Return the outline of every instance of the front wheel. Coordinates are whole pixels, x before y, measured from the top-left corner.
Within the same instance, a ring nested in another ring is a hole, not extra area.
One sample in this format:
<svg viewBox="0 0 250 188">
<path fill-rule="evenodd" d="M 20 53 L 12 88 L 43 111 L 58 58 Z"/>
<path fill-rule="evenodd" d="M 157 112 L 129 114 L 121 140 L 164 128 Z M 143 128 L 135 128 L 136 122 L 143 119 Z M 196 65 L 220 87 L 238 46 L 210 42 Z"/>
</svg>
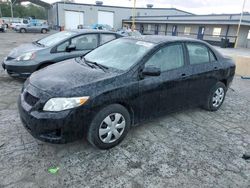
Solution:
<svg viewBox="0 0 250 188">
<path fill-rule="evenodd" d="M 108 149 L 113 147 L 119 144 L 125 137 L 130 127 L 130 117 L 129 113 L 126 108 L 121 105 L 117 104 L 113 104 L 106 107 L 100 110 L 96 115 L 92 121 L 88 129 L 87 136 L 87 140 L 94 146 L 101 149 Z"/>
<path fill-rule="evenodd" d="M 205 105 L 204 104 L 204 108 L 210 111 L 216 111 L 220 108 L 224 101 L 226 93 L 226 87 L 222 82 L 218 82 L 210 91 Z"/>
<path fill-rule="evenodd" d="M 22 28 L 20 29 L 20 33 L 26 33 L 26 29 Z"/>
</svg>

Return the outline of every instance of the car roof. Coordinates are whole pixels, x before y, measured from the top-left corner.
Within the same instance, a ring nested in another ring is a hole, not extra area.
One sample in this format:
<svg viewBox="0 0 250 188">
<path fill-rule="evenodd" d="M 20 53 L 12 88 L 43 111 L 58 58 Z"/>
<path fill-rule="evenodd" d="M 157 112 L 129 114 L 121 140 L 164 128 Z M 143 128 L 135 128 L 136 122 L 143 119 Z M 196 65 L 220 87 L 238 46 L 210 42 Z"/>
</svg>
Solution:
<svg viewBox="0 0 250 188">
<path fill-rule="evenodd" d="M 140 36 L 136 36 L 124 37 L 124 38 L 137 40 L 141 41 L 148 42 L 156 44 L 164 43 L 168 42 L 183 41 L 197 42 L 204 43 L 201 40 L 193 39 L 185 37 L 168 36 L 154 35 L 144 35 Z"/>
<path fill-rule="evenodd" d="M 75 29 L 73 30 L 67 30 L 70 31 L 74 32 L 78 34 L 93 33 L 107 33 L 118 34 L 115 32 L 103 30 L 89 29 Z"/>
</svg>

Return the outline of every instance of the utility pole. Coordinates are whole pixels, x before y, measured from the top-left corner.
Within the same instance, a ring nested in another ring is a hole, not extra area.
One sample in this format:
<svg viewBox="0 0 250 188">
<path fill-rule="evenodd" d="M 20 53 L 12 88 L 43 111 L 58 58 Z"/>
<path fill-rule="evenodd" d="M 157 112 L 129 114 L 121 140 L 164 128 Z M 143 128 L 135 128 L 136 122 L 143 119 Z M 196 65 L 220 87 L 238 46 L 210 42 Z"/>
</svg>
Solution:
<svg viewBox="0 0 250 188">
<path fill-rule="evenodd" d="M 236 41 L 234 47 L 235 49 L 237 47 L 238 43 L 238 38 L 240 30 L 241 25 L 244 12 L 245 4 L 246 4 L 246 0 L 243 0 L 243 4 L 240 18 L 237 31 L 236 36 Z"/>
<path fill-rule="evenodd" d="M 1 5 L 0 8 L 0 17 L 2 17 Z"/>
<path fill-rule="evenodd" d="M 133 10 L 132 15 L 133 13 L 132 18 L 132 29 L 131 27 L 132 31 L 134 31 L 136 27 L 135 24 L 135 18 L 136 14 L 135 16 L 136 12 L 136 0 L 133 0 Z"/>
<path fill-rule="evenodd" d="M 13 16 L 14 18 L 13 11 L 13 5 L 15 4 L 16 0 L 12 1 L 14 0 L 10 0 L 11 14 L 12 20 L 13 22 Z"/>
</svg>

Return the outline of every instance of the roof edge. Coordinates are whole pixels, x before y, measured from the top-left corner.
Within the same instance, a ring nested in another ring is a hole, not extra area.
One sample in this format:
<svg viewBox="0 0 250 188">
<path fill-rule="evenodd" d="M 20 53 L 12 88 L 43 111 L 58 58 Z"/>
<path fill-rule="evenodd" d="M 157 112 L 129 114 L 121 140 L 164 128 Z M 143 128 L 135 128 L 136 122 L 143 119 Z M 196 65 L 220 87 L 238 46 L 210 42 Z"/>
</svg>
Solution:
<svg viewBox="0 0 250 188">
<path fill-rule="evenodd" d="M 115 6 L 107 5 L 103 5 L 99 6 L 101 5 L 92 4 L 80 3 L 64 2 L 54 2 L 56 3 L 52 3 L 52 5 L 59 4 L 68 4 L 79 5 L 92 6 L 103 7 L 118 8 L 131 9 L 134 7 L 120 6 Z M 140 7 L 136 7 L 136 9 L 142 9 L 153 10 L 151 9 L 156 10 L 173 10 L 185 13 L 192 15 L 196 15 L 190 12 L 185 11 L 175 8 L 154 8 Z"/>
</svg>

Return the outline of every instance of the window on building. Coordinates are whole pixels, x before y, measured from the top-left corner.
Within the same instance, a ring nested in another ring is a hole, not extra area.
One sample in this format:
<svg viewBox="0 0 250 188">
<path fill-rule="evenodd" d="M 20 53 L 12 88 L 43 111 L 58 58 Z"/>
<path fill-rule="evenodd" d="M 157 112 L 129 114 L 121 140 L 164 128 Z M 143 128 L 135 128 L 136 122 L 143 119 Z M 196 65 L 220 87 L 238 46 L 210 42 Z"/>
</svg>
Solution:
<svg viewBox="0 0 250 188">
<path fill-rule="evenodd" d="M 151 24 L 148 24 L 148 31 L 151 31 Z"/>
<path fill-rule="evenodd" d="M 220 36 L 221 34 L 221 30 L 223 29 L 219 28 L 214 28 L 213 31 L 213 36 Z"/>
<path fill-rule="evenodd" d="M 160 31 L 165 31 L 166 27 L 166 25 L 161 25 L 160 27 Z"/>
<path fill-rule="evenodd" d="M 184 30 L 184 35 L 190 35 L 191 29 L 191 27 L 185 27 Z"/>
<path fill-rule="evenodd" d="M 247 39 L 250 39 L 250 30 L 249 30 Z"/>
</svg>

